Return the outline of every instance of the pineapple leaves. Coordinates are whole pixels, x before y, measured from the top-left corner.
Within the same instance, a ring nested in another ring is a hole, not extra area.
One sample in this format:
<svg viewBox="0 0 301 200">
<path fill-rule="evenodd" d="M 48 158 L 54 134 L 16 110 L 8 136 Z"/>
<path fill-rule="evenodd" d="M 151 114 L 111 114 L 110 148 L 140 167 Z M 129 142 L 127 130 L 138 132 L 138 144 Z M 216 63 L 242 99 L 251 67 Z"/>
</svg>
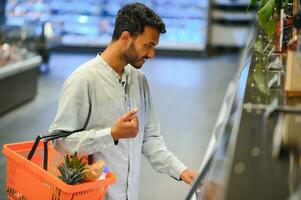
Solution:
<svg viewBox="0 0 301 200">
<path fill-rule="evenodd" d="M 58 170 L 59 170 L 61 175 L 58 178 L 62 180 L 64 182 L 68 184 L 72 185 L 83 182 L 85 178 L 84 171 L 86 167 L 86 163 L 83 162 L 82 159 L 83 158 L 79 159 L 76 152 L 75 152 L 73 156 L 66 155 L 65 158 L 65 162 L 58 166 Z"/>
<path fill-rule="evenodd" d="M 65 158 L 65 162 L 67 166 L 71 166 L 71 162 L 68 154 L 67 156 L 66 154 Z"/>
<path fill-rule="evenodd" d="M 65 161 L 66 165 L 70 168 L 78 168 L 82 166 L 83 165 L 83 161 L 81 160 L 84 158 L 78 159 L 77 152 L 75 152 L 74 155 L 69 157 L 69 155 L 66 155 L 65 157 Z"/>
<path fill-rule="evenodd" d="M 66 167 L 66 165 L 59 165 L 58 168 L 61 174 L 58 178 L 62 180 L 64 182 L 68 184 L 73 185 L 75 184 L 84 182 L 84 178 L 85 178 L 83 171 L 84 169 L 83 167 L 76 169 Z"/>
</svg>

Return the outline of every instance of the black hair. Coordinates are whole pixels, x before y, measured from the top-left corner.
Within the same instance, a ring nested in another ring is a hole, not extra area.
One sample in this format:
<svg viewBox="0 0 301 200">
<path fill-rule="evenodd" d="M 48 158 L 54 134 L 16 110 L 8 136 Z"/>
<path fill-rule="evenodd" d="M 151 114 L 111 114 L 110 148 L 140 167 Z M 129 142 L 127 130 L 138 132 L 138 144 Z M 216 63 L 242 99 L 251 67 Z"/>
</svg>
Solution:
<svg viewBox="0 0 301 200">
<path fill-rule="evenodd" d="M 120 38 L 122 32 L 127 31 L 132 35 L 130 36 L 136 36 L 143 33 L 144 31 L 145 26 L 149 26 L 154 28 L 158 30 L 160 34 L 161 33 L 165 33 L 166 32 L 165 25 L 162 19 L 151 9 L 145 5 L 141 3 L 132 3 L 126 5 L 119 10 L 116 17 L 114 31 L 113 30 L 112 40 L 116 40 Z"/>
</svg>

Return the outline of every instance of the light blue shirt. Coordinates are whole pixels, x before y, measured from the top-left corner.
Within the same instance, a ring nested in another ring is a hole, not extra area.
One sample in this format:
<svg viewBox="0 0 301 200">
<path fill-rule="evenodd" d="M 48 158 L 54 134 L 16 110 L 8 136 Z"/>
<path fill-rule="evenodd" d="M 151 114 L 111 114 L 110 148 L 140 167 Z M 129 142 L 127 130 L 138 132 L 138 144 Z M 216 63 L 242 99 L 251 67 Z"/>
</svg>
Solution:
<svg viewBox="0 0 301 200">
<path fill-rule="evenodd" d="M 121 78 L 102 58 L 99 54 L 96 57 L 85 63 L 73 72 L 64 83 L 60 97 L 58 110 L 55 119 L 50 128 L 50 132 L 59 130 L 75 132 L 66 138 L 55 141 L 55 146 L 59 151 L 72 153 L 76 151 L 80 154 L 93 154 L 95 160 L 103 159 L 110 170 L 117 174 L 117 182 L 109 187 L 106 197 L 107 200 L 136 200 L 138 199 L 141 152 L 146 156 L 154 169 L 159 172 L 168 174 L 174 178 L 179 179 L 180 175 L 187 167 L 180 161 L 168 150 L 160 133 L 159 125 L 150 96 L 149 87 L 146 79 L 143 73 L 129 65 L 125 67 L 124 72 Z M 135 108 L 138 108 L 139 131 L 135 138 L 125 139 L 120 139 L 118 145 L 115 145 L 111 134 L 111 127 L 122 114 Z"/>
</svg>

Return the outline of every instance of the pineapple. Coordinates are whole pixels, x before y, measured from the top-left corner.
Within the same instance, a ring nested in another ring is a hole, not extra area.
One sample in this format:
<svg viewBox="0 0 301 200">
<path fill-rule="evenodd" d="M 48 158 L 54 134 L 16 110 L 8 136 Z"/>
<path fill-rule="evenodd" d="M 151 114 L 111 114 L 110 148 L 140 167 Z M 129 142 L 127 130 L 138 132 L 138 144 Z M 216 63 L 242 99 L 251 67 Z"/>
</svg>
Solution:
<svg viewBox="0 0 301 200">
<path fill-rule="evenodd" d="M 58 178 L 62 180 L 64 182 L 68 184 L 72 185 L 84 182 L 85 180 L 85 176 L 84 171 L 86 167 L 86 163 L 83 162 L 82 159 L 83 158 L 79 159 L 78 160 L 77 153 L 76 151 L 73 156 L 66 155 L 65 158 L 65 163 L 62 164 L 58 166 L 58 168 L 61 174 Z"/>
</svg>

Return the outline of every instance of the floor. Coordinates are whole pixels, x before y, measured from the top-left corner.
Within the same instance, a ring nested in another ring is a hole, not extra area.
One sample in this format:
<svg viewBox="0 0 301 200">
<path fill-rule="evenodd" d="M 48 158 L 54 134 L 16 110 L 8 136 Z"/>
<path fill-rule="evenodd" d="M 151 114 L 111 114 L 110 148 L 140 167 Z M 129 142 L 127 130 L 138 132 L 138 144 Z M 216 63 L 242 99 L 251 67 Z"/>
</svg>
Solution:
<svg viewBox="0 0 301 200">
<path fill-rule="evenodd" d="M 226 88 L 228 83 L 232 78 L 236 69 L 238 58 L 237 54 L 226 55 L 204 58 L 158 57 L 153 60 L 148 61 L 142 69 L 148 78 L 154 101 L 158 117 L 160 121 L 162 133 L 169 149 L 181 160 L 187 165 L 193 169 L 198 170 L 200 164 L 217 117 Z M 38 94 L 35 99 L 19 107 L 0 117 L 0 147 L 4 144 L 9 143 L 31 140 L 38 134 L 46 132 L 56 113 L 58 96 L 62 84 L 66 77 L 73 71 L 75 67 L 96 55 L 92 54 L 55 53 L 51 56 L 49 73 L 40 75 Z M 167 200 L 171 199 L 176 200 L 183 200 L 191 187 L 183 183 L 176 181 L 165 175 L 159 174 L 153 171 L 145 158 L 143 158 L 142 163 L 141 180 L 139 194 L 139 199 L 146 200 Z M 0 153 L 0 200 L 6 199 L 5 190 L 5 157 Z"/>
</svg>

